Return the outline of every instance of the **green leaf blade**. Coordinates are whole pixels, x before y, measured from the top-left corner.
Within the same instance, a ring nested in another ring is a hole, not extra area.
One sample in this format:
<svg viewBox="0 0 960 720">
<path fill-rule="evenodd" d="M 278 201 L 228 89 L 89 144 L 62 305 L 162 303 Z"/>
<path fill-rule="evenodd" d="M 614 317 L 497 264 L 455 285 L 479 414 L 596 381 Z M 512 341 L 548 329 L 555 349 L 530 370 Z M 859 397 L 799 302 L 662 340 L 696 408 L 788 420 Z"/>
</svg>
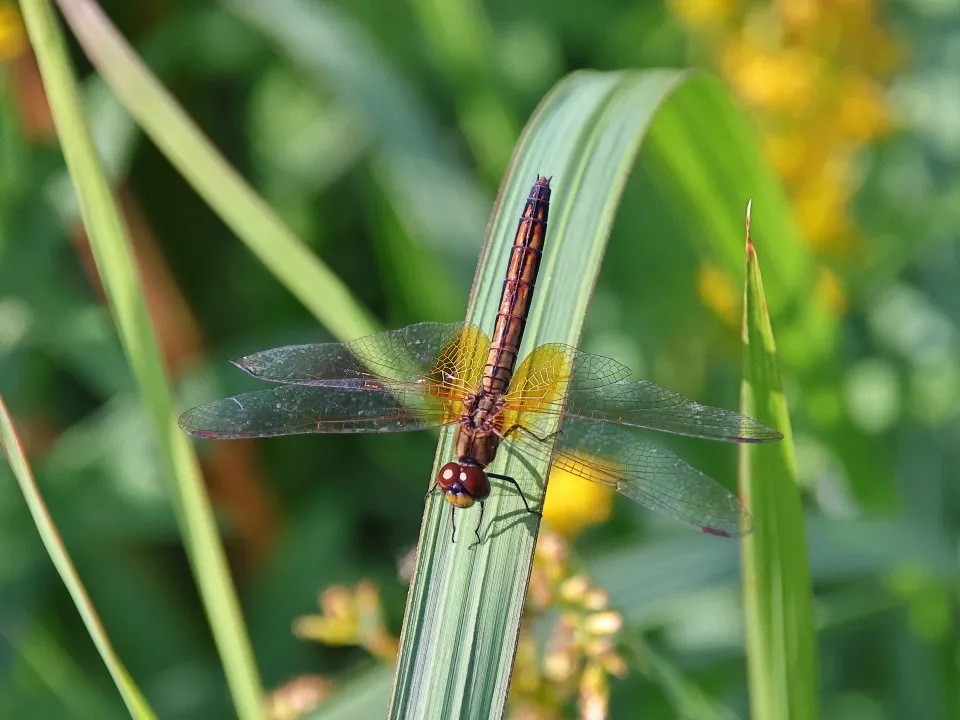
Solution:
<svg viewBox="0 0 960 720">
<path fill-rule="evenodd" d="M 793 439 L 786 399 L 784 395 L 776 347 L 756 252 L 749 233 L 750 210 L 748 205 L 743 327 L 744 373 L 741 389 L 741 412 L 778 429 L 785 437 L 780 443 L 740 446 L 740 487 L 742 499 L 755 518 L 755 532 L 743 538 L 743 584 L 752 716 L 761 719 L 818 717 L 815 648 L 810 571 L 796 469 Z"/>
<path fill-rule="evenodd" d="M 154 434 L 171 484 L 170 493 L 185 545 L 239 717 L 254 720 L 264 717 L 261 683 L 215 519 L 197 461 L 187 437 L 176 428 L 176 410 L 123 219 L 115 201 L 90 132 L 59 23 L 48 0 L 33 0 L 22 4 L 25 22 L 35 51 L 67 168 L 77 196 L 83 223 L 124 352 L 136 380 L 143 405 L 152 422 Z M 84 20 L 105 23 L 106 29 L 115 31 L 94 3 L 69 4 Z M 120 66 L 139 63 L 129 47 L 121 44 Z"/>
<path fill-rule="evenodd" d="M 545 342 L 577 344 L 620 196 L 644 134 L 658 108 L 687 74 L 675 71 L 609 73 L 580 72 L 565 79 L 543 100 L 520 139 L 491 218 L 466 319 L 486 329 L 496 313 L 505 268 L 522 204 L 537 174 L 553 176 L 552 208 L 538 287 L 520 355 Z M 484 509 L 483 544 L 470 548 L 478 510 L 457 512 L 458 542 L 450 543 L 450 506 L 437 494 L 430 499 L 424 516 L 417 565 L 409 596 L 389 718 L 489 718 L 503 715 L 539 521 L 526 513 L 517 493 L 497 484 Z M 542 505 L 544 466 L 528 467 L 503 449 L 490 470 L 516 478 L 533 508 Z M 453 455 L 453 431 L 442 437 L 433 473 Z"/>
<path fill-rule="evenodd" d="M 117 654 L 85 588 L 36 484 L 33 474 L 14 425 L 2 397 L 0 397 L 0 444 L 27 503 L 44 545 L 75 605 L 87 630 L 116 685 L 118 690 L 132 717 L 142 720 L 152 720 L 157 717 Z"/>
</svg>

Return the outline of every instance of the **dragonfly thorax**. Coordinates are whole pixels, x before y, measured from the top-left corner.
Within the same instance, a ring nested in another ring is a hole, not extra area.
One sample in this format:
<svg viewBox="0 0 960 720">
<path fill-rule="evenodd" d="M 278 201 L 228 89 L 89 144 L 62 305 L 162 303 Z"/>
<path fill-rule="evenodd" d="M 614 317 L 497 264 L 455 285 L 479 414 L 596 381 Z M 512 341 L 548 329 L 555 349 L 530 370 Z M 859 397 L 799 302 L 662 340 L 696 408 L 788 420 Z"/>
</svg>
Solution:
<svg viewBox="0 0 960 720">
<path fill-rule="evenodd" d="M 499 430 L 502 423 L 502 412 L 505 401 L 502 395 L 481 391 L 466 398 L 464 405 L 464 412 L 460 424 L 466 428 L 488 432 L 495 432 Z"/>
<path fill-rule="evenodd" d="M 478 465 L 468 462 L 452 462 L 443 466 L 439 472 L 437 484 L 443 492 L 445 497 L 450 503 L 459 508 L 471 507 L 475 502 L 485 500 L 490 494 L 490 484 L 485 472 Z"/>
</svg>

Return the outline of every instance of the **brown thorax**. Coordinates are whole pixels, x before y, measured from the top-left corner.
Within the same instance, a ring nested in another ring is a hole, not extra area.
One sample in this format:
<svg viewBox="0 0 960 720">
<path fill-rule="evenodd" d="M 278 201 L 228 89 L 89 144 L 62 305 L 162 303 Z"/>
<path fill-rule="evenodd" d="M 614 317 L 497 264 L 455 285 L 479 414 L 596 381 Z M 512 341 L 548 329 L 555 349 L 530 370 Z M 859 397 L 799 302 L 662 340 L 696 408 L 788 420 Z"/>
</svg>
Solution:
<svg viewBox="0 0 960 720">
<path fill-rule="evenodd" d="M 503 423 L 502 411 L 505 401 L 502 395 L 480 392 L 467 397 L 455 440 L 457 457 L 461 459 L 467 458 L 474 461 L 482 467 L 486 467 L 494 459 L 496 451 L 502 439 L 500 427 Z"/>
</svg>

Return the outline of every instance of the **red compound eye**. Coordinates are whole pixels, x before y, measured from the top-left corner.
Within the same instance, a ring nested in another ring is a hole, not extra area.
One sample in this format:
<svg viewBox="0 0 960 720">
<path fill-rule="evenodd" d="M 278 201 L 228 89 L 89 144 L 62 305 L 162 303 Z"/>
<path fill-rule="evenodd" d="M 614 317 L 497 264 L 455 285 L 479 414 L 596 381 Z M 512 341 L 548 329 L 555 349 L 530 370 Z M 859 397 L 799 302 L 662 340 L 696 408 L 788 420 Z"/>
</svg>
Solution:
<svg viewBox="0 0 960 720">
<path fill-rule="evenodd" d="M 480 501 L 485 500 L 490 494 L 491 489 L 490 484 L 485 472 L 480 468 L 475 466 L 461 465 L 459 479 L 464 488 L 475 500 Z"/>
<path fill-rule="evenodd" d="M 438 487 L 451 498 L 450 490 L 457 497 L 464 495 L 469 496 L 470 502 L 485 500 L 490 494 L 490 484 L 485 472 L 480 467 L 452 462 L 443 466 L 440 470 L 437 481 Z"/>
<path fill-rule="evenodd" d="M 443 490 L 447 490 L 460 480 L 459 479 L 461 469 L 458 463 L 452 462 L 445 465 L 440 469 L 437 482 L 439 487 Z"/>
</svg>

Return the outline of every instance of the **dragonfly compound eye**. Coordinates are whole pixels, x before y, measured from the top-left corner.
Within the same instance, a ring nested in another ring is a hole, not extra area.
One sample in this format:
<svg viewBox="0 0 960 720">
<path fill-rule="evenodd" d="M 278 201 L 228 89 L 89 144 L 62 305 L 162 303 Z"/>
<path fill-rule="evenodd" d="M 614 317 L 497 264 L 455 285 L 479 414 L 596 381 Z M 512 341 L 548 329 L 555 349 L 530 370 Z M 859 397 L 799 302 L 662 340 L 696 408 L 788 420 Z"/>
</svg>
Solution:
<svg viewBox="0 0 960 720">
<path fill-rule="evenodd" d="M 474 500 L 481 501 L 485 500 L 490 494 L 490 484 L 485 472 L 479 467 L 467 465 L 461 465 L 460 470 L 459 481 L 463 488 L 471 495 Z"/>
<path fill-rule="evenodd" d="M 444 493 L 445 498 L 456 507 L 463 508 L 470 507 L 477 501 L 485 500 L 490 495 L 490 485 L 487 477 L 483 470 L 479 467 L 452 462 L 443 466 L 439 472 L 437 484 Z"/>
<path fill-rule="evenodd" d="M 446 464 L 440 469 L 437 482 L 439 487 L 445 491 L 451 488 L 455 483 L 459 482 L 460 477 L 461 467 L 458 463 L 452 462 Z"/>
</svg>

